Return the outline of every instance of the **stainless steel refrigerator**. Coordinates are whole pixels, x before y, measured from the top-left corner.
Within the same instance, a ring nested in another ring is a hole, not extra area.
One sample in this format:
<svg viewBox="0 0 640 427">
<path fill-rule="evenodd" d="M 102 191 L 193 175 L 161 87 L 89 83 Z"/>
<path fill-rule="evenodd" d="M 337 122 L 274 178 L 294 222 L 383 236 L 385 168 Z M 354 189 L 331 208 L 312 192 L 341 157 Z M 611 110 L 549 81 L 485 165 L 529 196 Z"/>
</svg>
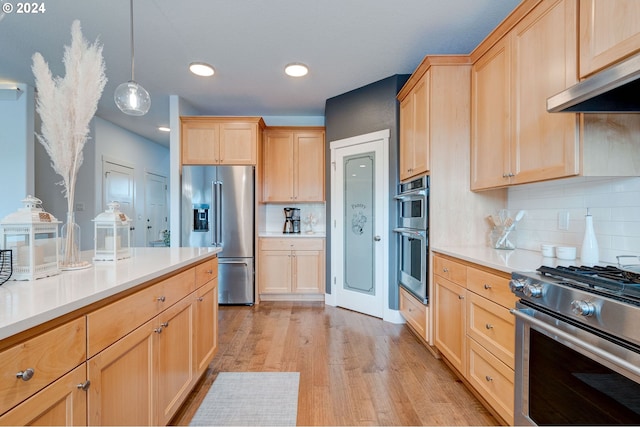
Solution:
<svg viewBox="0 0 640 427">
<path fill-rule="evenodd" d="M 223 248 L 219 255 L 218 274 L 219 304 L 254 304 L 254 212 L 255 174 L 253 166 L 184 166 L 182 172 L 181 245 L 193 247 L 219 246 Z"/>
</svg>

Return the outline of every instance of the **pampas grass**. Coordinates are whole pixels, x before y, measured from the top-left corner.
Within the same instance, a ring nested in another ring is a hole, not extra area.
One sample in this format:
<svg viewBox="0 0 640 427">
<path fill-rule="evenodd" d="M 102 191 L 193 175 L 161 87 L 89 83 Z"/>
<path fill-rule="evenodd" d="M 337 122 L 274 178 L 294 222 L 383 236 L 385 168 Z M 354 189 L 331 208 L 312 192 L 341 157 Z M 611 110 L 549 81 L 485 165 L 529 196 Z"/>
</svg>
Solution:
<svg viewBox="0 0 640 427">
<path fill-rule="evenodd" d="M 53 77 L 47 63 L 40 53 L 36 52 L 32 57 L 33 63 L 32 70 L 35 77 L 37 92 L 36 109 L 42 120 L 41 134 L 36 136 L 51 158 L 51 164 L 55 172 L 62 176 L 63 193 L 67 200 L 69 214 L 73 212 L 75 187 L 78 171 L 83 161 L 82 149 L 89 138 L 89 124 L 97 109 L 97 105 L 107 80 L 105 74 L 105 66 L 102 54 L 102 47 L 97 41 L 91 45 L 83 37 L 79 21 L 75 20 L 71 27 L 71 46 L 65 46 L 63 61 L 66 73 L 64 77 Z M 79 248 L 73 245 L 74 240 L 73 235 L 68 235 L 65 243 L 64 256 L 60 267 L 79 262 Z M 68 226 L 67 233 L 72 233 L 73 227 Z"/>
</svg>

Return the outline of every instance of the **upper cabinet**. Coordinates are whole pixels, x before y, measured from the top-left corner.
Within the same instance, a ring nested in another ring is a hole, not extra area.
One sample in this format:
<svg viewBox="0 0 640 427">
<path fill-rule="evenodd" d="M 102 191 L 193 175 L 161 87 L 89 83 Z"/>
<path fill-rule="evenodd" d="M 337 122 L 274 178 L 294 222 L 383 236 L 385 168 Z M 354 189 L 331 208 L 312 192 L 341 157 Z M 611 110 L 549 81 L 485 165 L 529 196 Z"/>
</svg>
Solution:
<svg viewBox="0 0 640 427">
<path fill-rule="evenodd" d="M 513 28 L 497 41 L 486 39 L 494 44 L 488 49 L 480 47 L 473 53 L 481 52 L 472 69 L 472 97 L 471 189 L 478 190 L 571 176 L 579 174 L 579 128 L 577 115 L 548 113 L 546 109 L 546 99 L 577 82 L 577 0 L 544 0 L 517 22 Z"/>
<path fill-rule="evenodd" d="M 191 117 L 181 117 L 181 164 L 186 165 L 257 165 L 257 148 L 264 124 L 262 118 L 256 117 L 223 117 L 193 116 Z"/>
<path fill-rule="evenodd" d="M 325 198 L 324 172 L 325 168 L 325 135 L 323 127 L 268 127 L 264 133 L 263 153 L 262 157 L 263 161 L 262 202 L 323 202 Z"/>
<path fill-rule="evenodd" d="M 580 78 L 585 77 L 640 51 L 640 2 L 636 0 L 580 0 L 580 67 Z"/>
<path fill-rule="evenodd" d="M 429 169 L 429 95 L 430 73 L 428 69 L 417 82 L 409 81 L 410 89 L 403 89 L 398 96 L 400 103 L 400 178 L 403 181 L 412 177 L 426 173 Z"/>
</svg>

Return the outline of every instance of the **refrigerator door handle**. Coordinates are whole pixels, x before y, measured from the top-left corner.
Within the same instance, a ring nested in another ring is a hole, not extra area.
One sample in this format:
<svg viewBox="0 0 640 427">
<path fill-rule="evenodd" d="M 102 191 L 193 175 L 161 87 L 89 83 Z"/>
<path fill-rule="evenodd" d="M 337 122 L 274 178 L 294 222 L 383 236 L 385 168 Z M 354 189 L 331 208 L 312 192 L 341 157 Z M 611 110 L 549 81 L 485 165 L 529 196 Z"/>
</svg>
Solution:
<svg viewBox="0 0 640 427">
<path fill-rule="evenodd" d="M 244 261 L 234 261 L 224 260 L 224 258 L 219 258 L 219 263 L 222 264 L 237 264 L 247 266 L 249 266 L 248 262 Z"/>
<path fill-rule="evenodd" d="M 215 229 L 215 246 L 222 246 L 222 220 L 223 186 L 221 181 L 217 181 L 213 184 L 216 186 L 216 190 L 215 209 L 216 209 L 215 216 L 216 220 Z"/>
</svg>

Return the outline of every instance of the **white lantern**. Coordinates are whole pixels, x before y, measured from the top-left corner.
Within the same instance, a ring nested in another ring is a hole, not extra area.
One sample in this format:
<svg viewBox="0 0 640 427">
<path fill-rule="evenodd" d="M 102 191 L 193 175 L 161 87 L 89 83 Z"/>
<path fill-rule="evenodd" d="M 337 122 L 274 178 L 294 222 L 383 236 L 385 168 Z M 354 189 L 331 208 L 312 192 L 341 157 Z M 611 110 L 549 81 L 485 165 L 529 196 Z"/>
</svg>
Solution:
<svg viewBox="0 0 640 427">
<path fill-rule="evenodd" d="M 42 201 L 29 195 L 21 202 L 25 205 L 17 211 L 6 216 L 0 223 L 0 243 L 3 249 L 12 249 L 13 267 L 12 280 L 33 280 L 61 273 L 58 266 L 58 226 L 60 222 L 52 215 L 41 208 Z"/>
<path fill-rule="evenodd" d="M 130 226 L 131 220 L 123 213 L 119 209 L 120 205 L 116 202 L 112 202 L 107 205 L 108 209 L 104 212 L 98 215 L 93 221 L 95 225 L 95 251 L 93 259 L 97 261 L 106 260 L 110 261 L 127 258 L 131 257 L 130 244 Z"/>
</svg>

